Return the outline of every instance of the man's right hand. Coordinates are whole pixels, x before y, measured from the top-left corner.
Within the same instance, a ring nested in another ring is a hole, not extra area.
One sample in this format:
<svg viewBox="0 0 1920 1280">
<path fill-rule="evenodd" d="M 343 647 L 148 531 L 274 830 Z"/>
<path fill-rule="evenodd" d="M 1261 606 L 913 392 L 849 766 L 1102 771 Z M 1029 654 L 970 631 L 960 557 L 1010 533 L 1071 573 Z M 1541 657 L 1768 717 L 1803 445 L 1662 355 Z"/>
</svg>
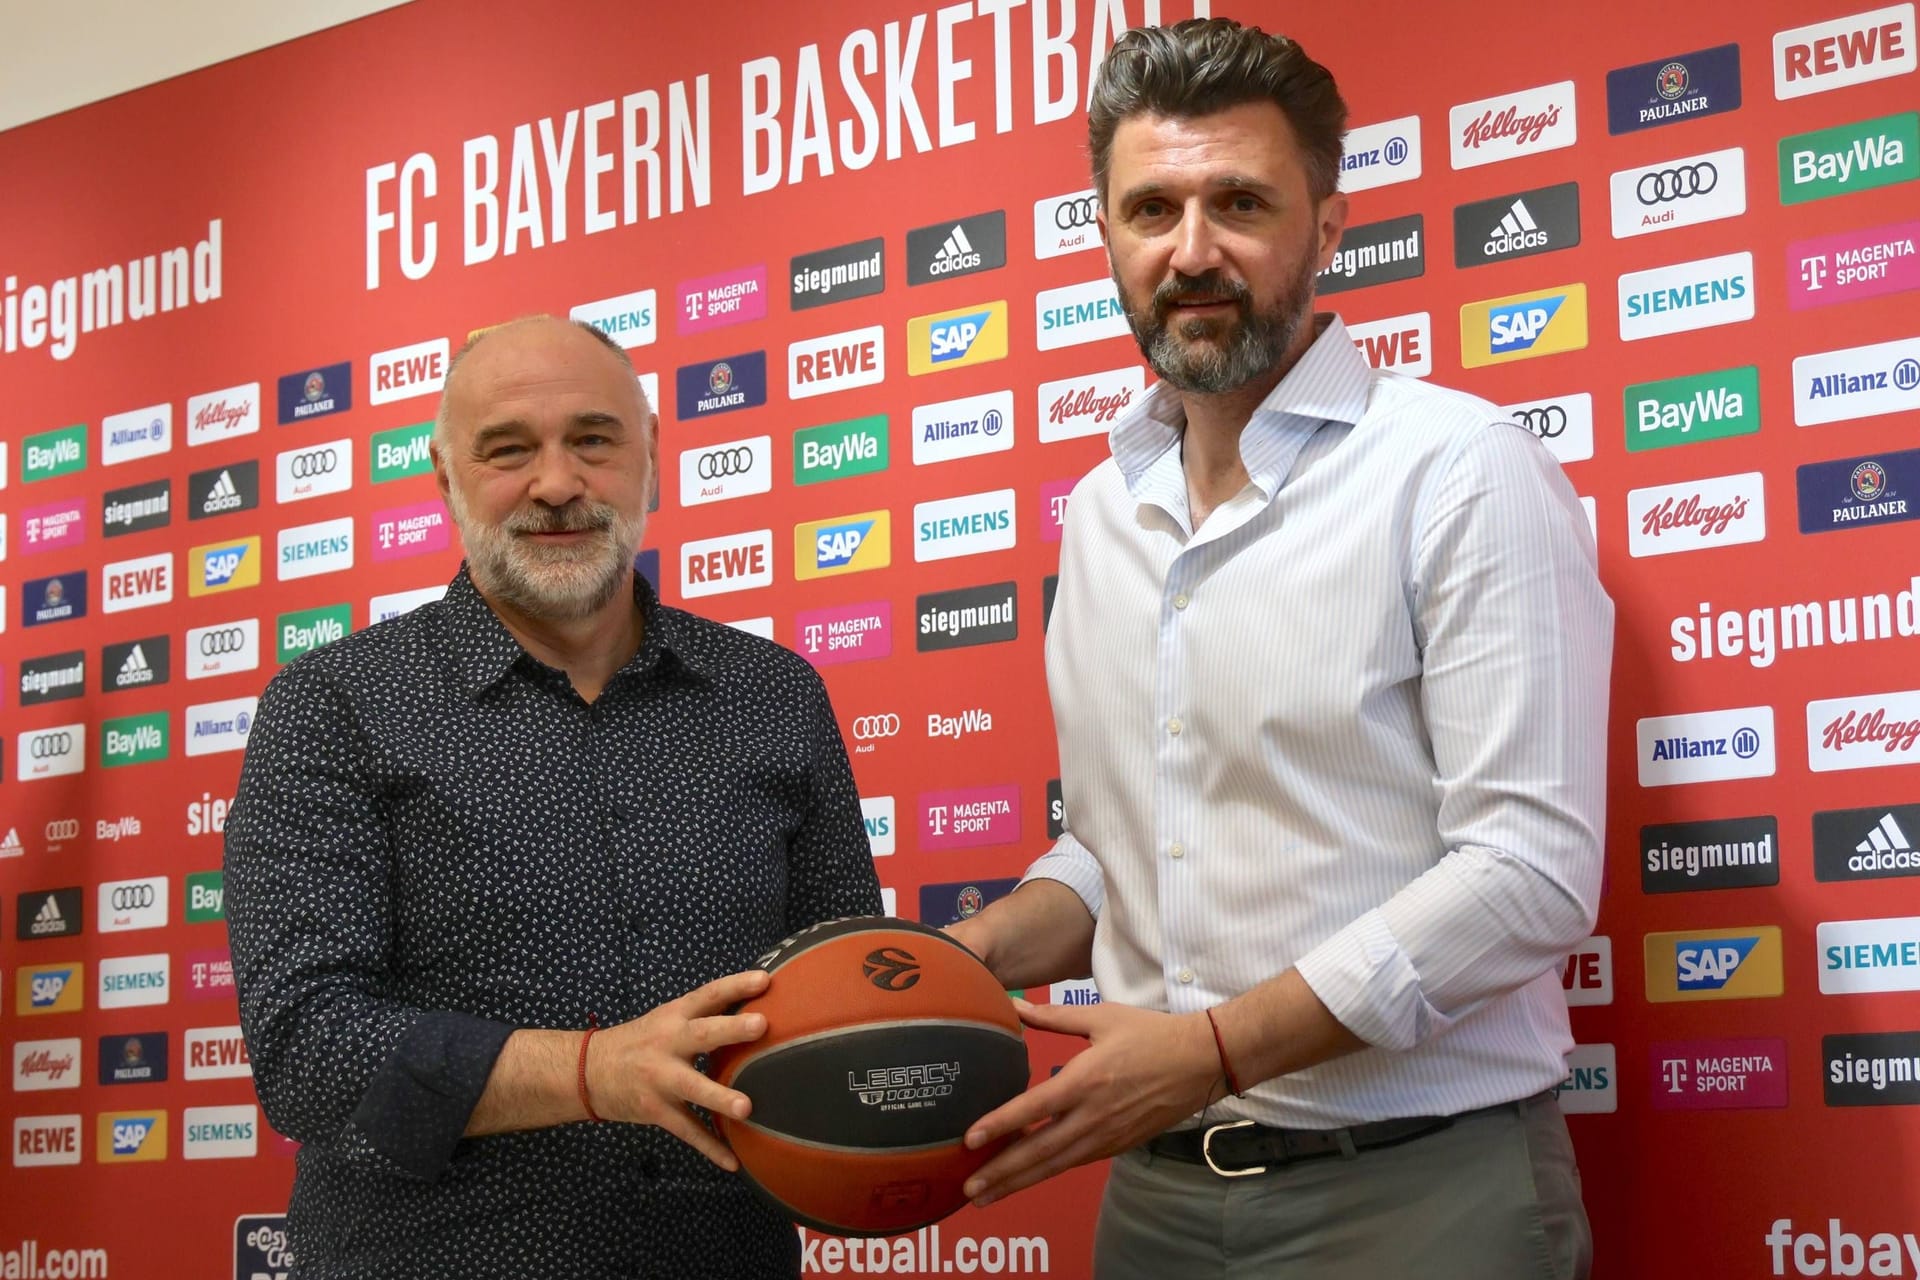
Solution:
<svg viewBox="0 0 1920 1280">
<path fill-rule="evenodd" d="M 656 1125 L 665 1129 L 730 1173 L 738 1168 L 737 1158 L 689 1108 L 691 1104 L 733 1119 L 744 1119 L 751 1113 L 751 1102 L 744 1094 L 716 1083 L 693 1066 L 695 1058 L 722 1046 L 752 1042 L 766 1033 L 766 1018 L 756 1013 L 729 1015 L 725 1010 L 768 989 L 771 977 L 765 970 L 754 969 L 717 979 L 634 1020 L 595 1033 L 587 1049 L 587 1086 L 594 1110 L 605 1120 Z"/>
</svg>

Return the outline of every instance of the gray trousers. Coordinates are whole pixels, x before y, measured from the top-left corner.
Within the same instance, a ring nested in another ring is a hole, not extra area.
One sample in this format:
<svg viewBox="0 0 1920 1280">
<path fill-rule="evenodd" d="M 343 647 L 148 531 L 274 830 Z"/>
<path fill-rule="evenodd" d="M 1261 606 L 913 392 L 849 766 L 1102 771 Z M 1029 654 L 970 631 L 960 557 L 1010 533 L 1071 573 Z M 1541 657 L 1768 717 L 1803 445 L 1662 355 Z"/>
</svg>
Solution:
<svg viewBox="0 0 1920 1280">
<path fill-rule="evenodd" d="M 1451 1127 L 1401 1145 L 1309 1161 L 1245 1178 L 1222 1178 L 1206 1168 L 1135 1149 L 1115 1159 L 1099 1214 L 1094 1257 L 1095 1280 L 1561 1280 L 1586 1280 L 1591 1266 L 1591 1239 L 1572 1147 L 1563 1116 L 1549 1093 L 1508 1106 L 1463 1117 Z"/>
</svg>

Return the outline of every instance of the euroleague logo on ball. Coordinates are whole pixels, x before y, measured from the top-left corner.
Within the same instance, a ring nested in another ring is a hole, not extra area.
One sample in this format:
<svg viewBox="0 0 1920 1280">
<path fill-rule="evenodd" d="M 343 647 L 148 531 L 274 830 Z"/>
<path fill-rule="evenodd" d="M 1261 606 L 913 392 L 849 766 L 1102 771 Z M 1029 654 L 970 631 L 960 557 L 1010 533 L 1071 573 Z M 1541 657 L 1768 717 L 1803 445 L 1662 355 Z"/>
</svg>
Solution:
<svg viewBox="0 0 1920 1280">
<path fill-rule="evenodd" d="M 887 991 L 905 991 L 916 985 L 920 979 L 920 966 L 918 960 L 911 954 L 898 947 L 884 947 L 868 953 L 863 963 L 863 973 L 873 985 Z"/>
</svg>

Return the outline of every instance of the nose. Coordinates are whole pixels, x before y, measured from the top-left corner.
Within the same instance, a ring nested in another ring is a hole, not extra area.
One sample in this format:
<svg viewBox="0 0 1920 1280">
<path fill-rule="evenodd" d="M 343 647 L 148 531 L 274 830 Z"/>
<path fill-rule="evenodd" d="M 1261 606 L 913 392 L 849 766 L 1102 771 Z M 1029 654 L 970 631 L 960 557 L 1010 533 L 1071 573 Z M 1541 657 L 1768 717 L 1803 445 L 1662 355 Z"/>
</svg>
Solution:
<svg viewBox="0 0 1920 1280">
<path fill-rule="evenodd" d="M 1174 250 L 1169 266 L 1188 276 L 1202 275 L 1222 265 L 1221 247 L 1203 201 L 1197 198 L 1187 202 L 1183 208 L 1181 221 L 1175 233 Z"/>
<path fill-rule="evenodd" d="M 535 461 L 528 485 L 528 497 L 551 507 L 560 507 L 575 499 L 585 496 L 587 491 L 586 478 L 577 461 L 565 448 L 543 447 Z"/>
</svg>

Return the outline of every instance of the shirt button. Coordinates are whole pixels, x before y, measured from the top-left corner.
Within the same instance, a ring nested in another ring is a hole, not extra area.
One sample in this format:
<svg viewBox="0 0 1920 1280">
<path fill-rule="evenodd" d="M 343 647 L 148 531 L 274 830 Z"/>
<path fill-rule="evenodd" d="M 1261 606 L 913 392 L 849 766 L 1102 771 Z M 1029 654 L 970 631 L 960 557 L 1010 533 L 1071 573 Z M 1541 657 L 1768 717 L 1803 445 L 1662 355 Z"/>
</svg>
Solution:
<svg viewBox="0 0 1920 1280">
<path fill-rule="evenodd" d="M 1182 969 L 1177 976 L 1179 981 L 1183 984 L 1189 984 L 1193 982 L 1195 976 L 1192 970 L 1188 969 Z"/>
<path fill-rule="evenodd" d="M 1167 721 L 1167 730 L 1170 735 L 1177 736 L 1181 733 L 1183 726 L 1181 720 L 1177 717 L 1171 718 Z"/>
<path fill-rule="evenodd" d="M 1183 844 L 1176 842 L 1170 846 L 1169 851 L 1170 856 L 1175 859 L 1180 859 L 1184 857 L 1185 850 Z"/>
<path fill-rule="evenodd" d="M 1183 610 L 1188 607 L 1190 600 L 1189 596 L 1184 593 L 1180 593 L 1174 597 L 1172 603 L 1177 610 Z"/>
</svg>

